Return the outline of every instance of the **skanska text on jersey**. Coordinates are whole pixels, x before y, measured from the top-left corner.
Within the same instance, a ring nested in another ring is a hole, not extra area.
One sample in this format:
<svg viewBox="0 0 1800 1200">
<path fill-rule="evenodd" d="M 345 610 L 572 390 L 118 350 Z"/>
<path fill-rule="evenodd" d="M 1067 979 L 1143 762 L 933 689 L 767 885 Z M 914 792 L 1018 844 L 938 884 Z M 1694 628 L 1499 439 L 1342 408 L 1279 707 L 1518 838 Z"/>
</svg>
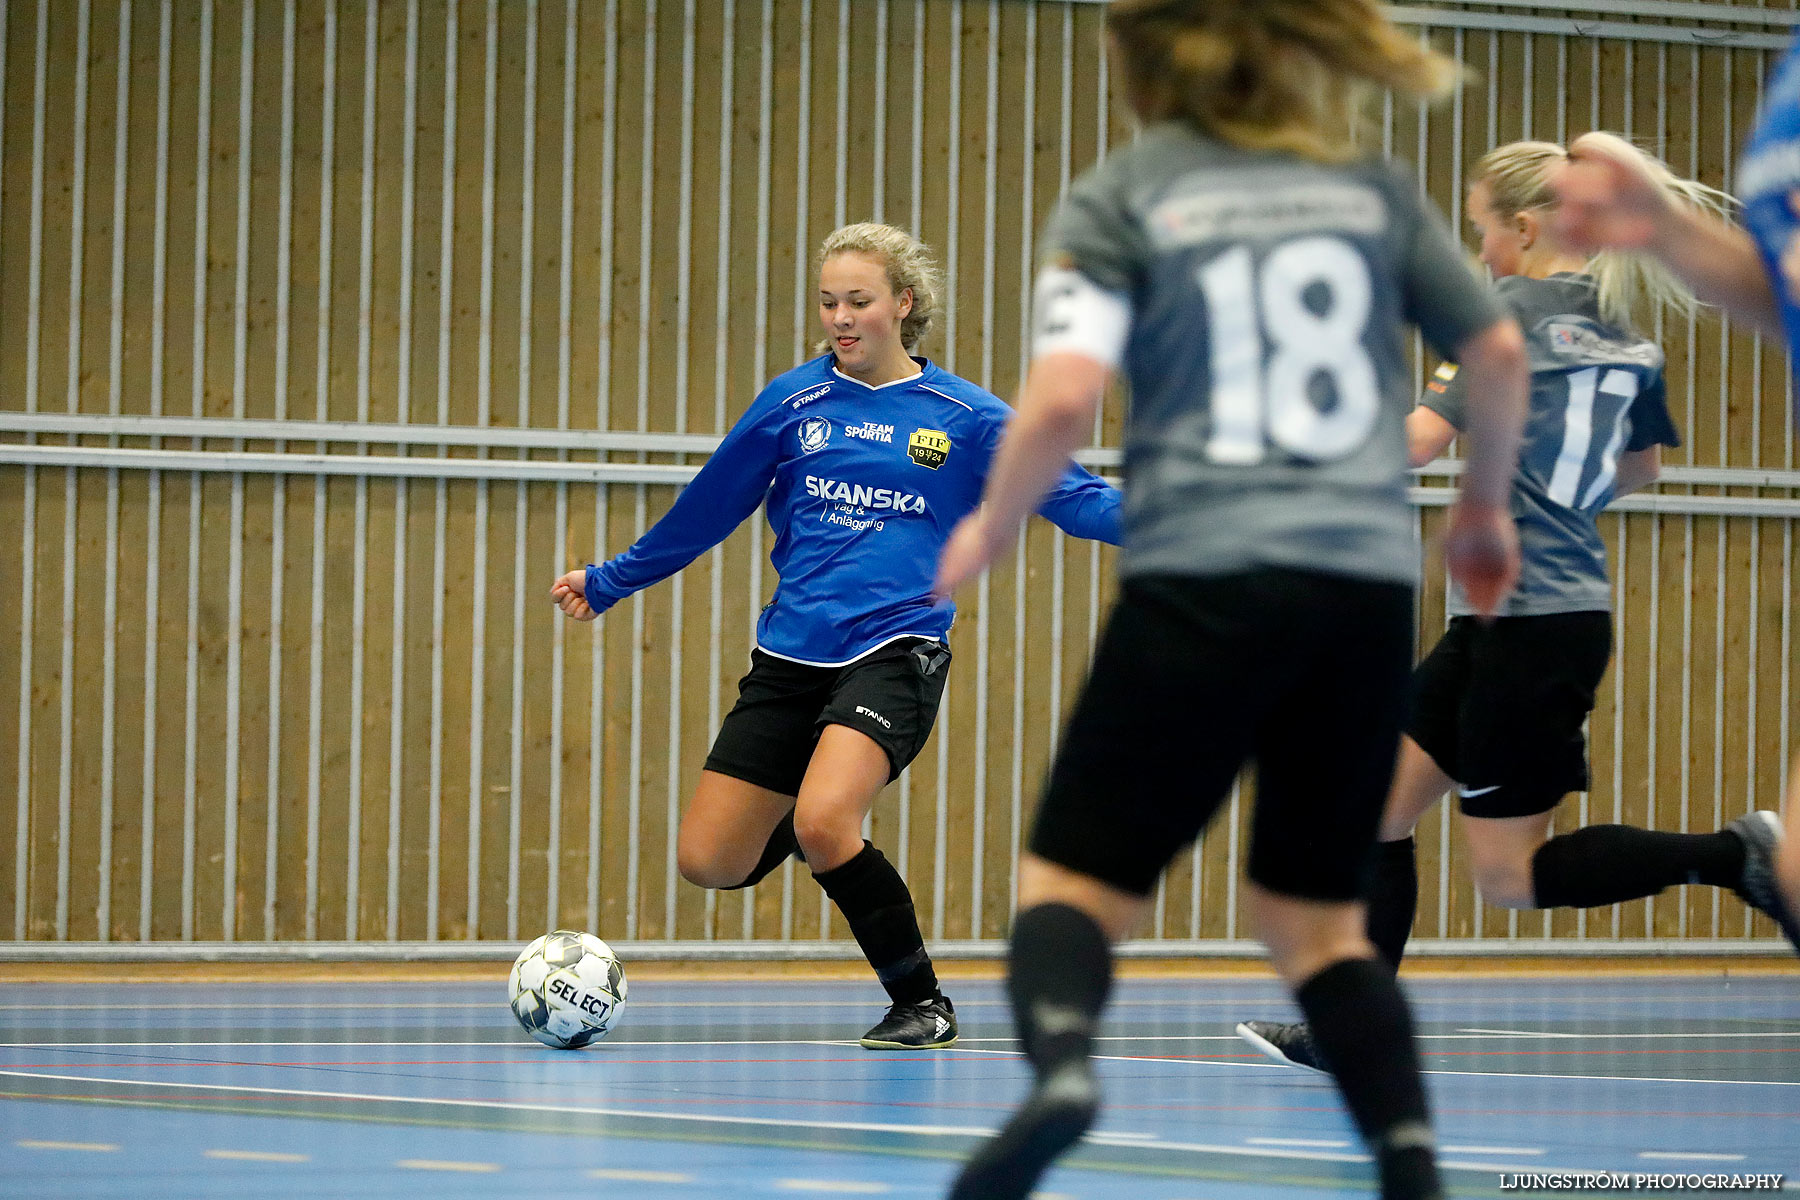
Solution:
<svg viewBox="0 0 1800 1200">
<path fill-rule="evenodd" d="M 865 509 L 892 510 L 899 513 L 926 513 L 927 505 L 924 496 L 886 488 L 876 488 L 808 475 L 805 479 L 806 492 L 812 496 Z"/>
</svg>

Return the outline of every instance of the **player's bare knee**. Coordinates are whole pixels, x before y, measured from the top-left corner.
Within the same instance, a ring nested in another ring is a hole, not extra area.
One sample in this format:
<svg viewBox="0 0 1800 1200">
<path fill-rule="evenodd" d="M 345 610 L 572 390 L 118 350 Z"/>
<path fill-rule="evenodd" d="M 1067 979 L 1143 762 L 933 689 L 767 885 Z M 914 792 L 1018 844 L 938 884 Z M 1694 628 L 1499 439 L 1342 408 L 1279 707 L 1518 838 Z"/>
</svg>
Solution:
<svg viewBox="0 0 1800 1200">
<path fill-rule="evenodd" d="M 829 869 L 846 861 L 861 849 L 863 841 L 861 831 L 862 825 L 860 815 L 833 805 L 810 806 L 803 804 L 796 808 L 794 818 L 795 837 L 808 863 L 815 865 L 815 870 Z"/>
<path fill-rule="evenodd" d="M 741 883 L 754 864 L 754 859 L 747 863 L 739 861 L 743 855 L 732 852 L 731 848 L 720 846 L 712 839 L 684 832 L 678 837 L 677 854 L 677 868 L 683 879 L 697 886 L 710 889 L 733 887 Z"/>
</svg>

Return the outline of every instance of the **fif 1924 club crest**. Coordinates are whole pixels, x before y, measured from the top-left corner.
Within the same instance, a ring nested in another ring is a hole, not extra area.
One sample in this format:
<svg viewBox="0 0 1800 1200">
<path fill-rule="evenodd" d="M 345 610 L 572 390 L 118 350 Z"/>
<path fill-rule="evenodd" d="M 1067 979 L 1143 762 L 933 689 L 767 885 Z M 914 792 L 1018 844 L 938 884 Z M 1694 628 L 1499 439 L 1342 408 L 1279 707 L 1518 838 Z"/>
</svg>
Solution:
<svg viewBox="0 0 1800 1200">
<path fill-rule="evenodd" d="M 908 454 L 912 461 L 935 471 L 944 464 L 951 449 L 951 441 L 943 431 L 921 428 L 911 434 L 908 443 Z"/>
<path fill-rule="evenodd" d="M 820 417 L 814 417 L 801 422 L 798 431 L 800 449 L 805 453 L 811 453 L 820 449 L 828 443 L 832 427 L 827 419 Z"/>
</svg>

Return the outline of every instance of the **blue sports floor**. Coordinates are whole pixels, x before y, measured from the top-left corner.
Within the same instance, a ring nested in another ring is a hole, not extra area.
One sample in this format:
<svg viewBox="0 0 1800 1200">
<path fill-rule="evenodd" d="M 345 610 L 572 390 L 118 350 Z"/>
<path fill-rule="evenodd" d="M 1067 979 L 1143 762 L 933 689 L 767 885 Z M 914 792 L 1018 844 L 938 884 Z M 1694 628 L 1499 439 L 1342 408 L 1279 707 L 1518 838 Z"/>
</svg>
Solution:
<svg viewBox="0 0 1800 1200">
<path fill-rule="evenodd" d="M 641 979 L 609 1040 L 582 1052 L 553 1052 L 527 1040 L 504 1005 L 504 983 L 0 984 L 0 1197 L 56 1198 L 581 1196 L 679 1199 L 806 1195 L 938 1197 L 973 1139 L 1001 1121 L 1026 1084 L 997 982 L 954 983 L 963 1041 L 948 1052 L 866 1053 L 853 1040 L 883 1008 L 873 983 L 799 980 L 664 982 Z M 1464 974 L 1410 982 L 1444 1155 L 1456 1195 L 1501 1195 L 1509 1175 L 1567 1169 L 1678 1174 L 1784 1172 L 1800 1187 L 1800 976 L 1484 977 Z M 1370 1195 L 1370 1170 L 1328 1078 L 1266 1063 L 1231 1035 L 1237 1019 L 1292 1015 L 1276 984 L 1261 979 L 1121 981 L 1101 1046 L 1109 1102 L 1095 1134 L 1042 1182 L 1044 1200 L 1227 1200 Z"/>
</svg>

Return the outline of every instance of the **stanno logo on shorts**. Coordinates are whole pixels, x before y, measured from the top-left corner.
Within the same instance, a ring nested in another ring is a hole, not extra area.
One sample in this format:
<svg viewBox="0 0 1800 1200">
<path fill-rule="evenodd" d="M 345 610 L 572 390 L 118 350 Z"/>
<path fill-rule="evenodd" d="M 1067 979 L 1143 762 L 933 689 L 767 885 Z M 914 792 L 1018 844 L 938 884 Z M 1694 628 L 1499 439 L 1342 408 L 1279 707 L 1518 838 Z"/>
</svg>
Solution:
<svg viewBox="0 0 1800 1200">
<path fill-rule="evenodd" d="M 858 426 L 847 426 L 845 430 L 846 435 L 852 438 L 889 443 L 893 441 L 894 425 L 865 422 Z"/>
<path fill-rule="evenodd" d="M 943 431 L 920 428 L 911 433 L 908 443 L 908 456 L 917 464 L 933 470 L 939 469 L 945 462 L 951 449 L 951 441 Z"/>
<path fill-rule="evenodd" d="M 811 453 L 822 448 L 828 443 L 831 432 L 830 422 L 822 416 L 806 419 L 800 424 L 798 432 L 800 448 L 803 453 Z"/>
<path fill-rule="evenodd" d="M 892 722 L 880 714 L 863 706 L 858 705 L 855 710 L 856 714 L 867 716 L 880 724 L 883 728 L 892 730 Z"/>
</svg>

